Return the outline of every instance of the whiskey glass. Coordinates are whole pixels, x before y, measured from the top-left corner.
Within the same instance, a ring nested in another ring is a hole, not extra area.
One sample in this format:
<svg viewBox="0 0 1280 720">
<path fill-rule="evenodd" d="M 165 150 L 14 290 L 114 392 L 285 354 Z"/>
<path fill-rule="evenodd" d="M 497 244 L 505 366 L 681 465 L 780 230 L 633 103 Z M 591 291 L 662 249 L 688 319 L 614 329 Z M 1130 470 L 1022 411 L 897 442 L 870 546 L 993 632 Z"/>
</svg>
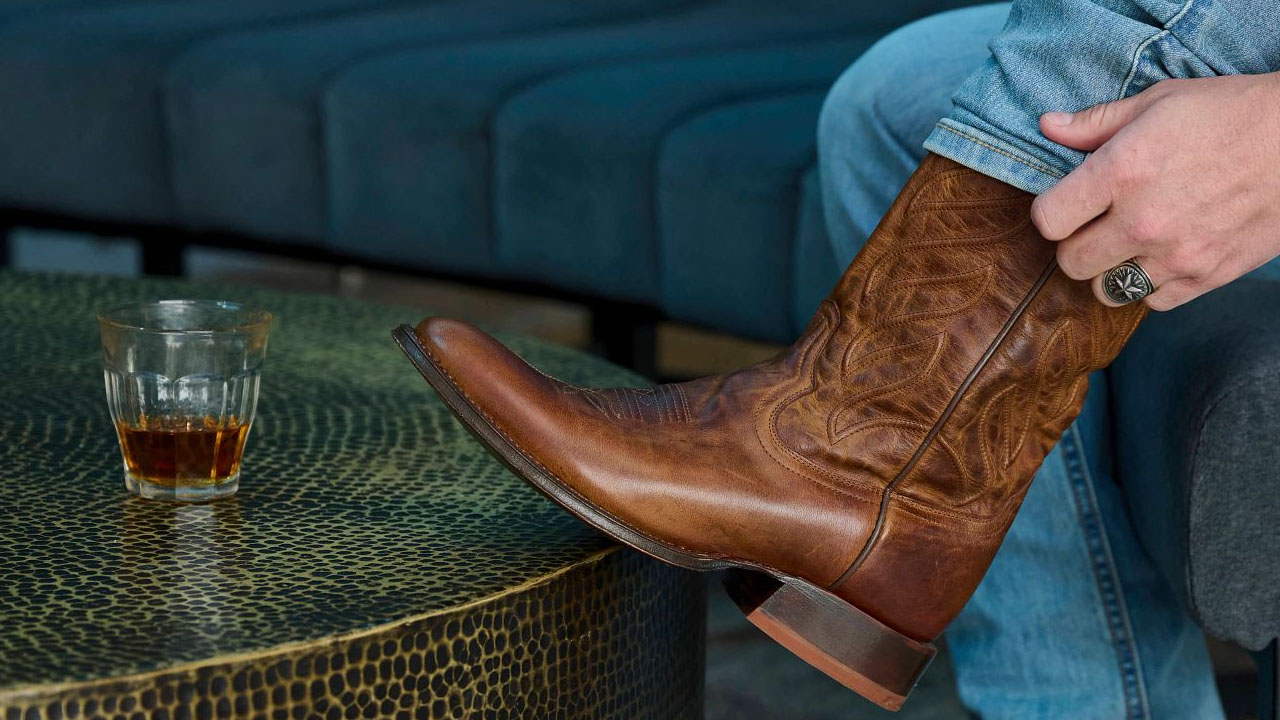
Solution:
<svg viewBox="0 0 1280 720">
<path fill-rule="evenodd" d="M 254 417 L 272 315 L 264 310 L 222 300 L 167 300 L 123 305 L 98 314 L 107 399 L 122 453 L 125 485 L 130 492 L 143 498 L 187 502 L 202 502 L 229 496 L 237 492 L 244 449 Z"/>
</svg>

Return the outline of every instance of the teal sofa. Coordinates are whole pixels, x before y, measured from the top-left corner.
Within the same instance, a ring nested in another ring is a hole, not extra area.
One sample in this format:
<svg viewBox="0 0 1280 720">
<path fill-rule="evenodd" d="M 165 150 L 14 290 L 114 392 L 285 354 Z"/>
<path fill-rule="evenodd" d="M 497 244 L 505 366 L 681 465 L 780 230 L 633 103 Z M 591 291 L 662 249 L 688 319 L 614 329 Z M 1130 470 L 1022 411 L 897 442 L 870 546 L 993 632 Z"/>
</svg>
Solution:
<svg viewBox="0 0 1280 720">
<path fill-rule="evenodd" d="M 74 227 L 143 238 L 148 271 L 175 271 L 183 244 L 212 244 L 338 259 L 586 299 L 609 315 L 615 339 L 635 338 L 659 315 L 767 340 L 786 341 L 798 330 L 836 273 L 818 217 L 814 127 L 826 87 L 876 38 L 906 21 L 956 3 L 933 0 L 887 3 L 829 0 L 0 0 L 0 203 L 8 223 Z"/>
</svg>

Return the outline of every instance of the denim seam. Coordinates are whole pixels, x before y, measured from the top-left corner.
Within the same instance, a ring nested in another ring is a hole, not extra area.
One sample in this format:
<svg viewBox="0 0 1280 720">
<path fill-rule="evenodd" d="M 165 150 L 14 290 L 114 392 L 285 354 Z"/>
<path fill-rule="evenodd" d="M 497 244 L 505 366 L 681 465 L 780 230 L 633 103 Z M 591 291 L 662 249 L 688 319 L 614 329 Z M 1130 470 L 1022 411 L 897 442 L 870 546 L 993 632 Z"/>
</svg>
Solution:
<svg viewBox="0 0 1280 720">
<path fill-rule="evenodd" d="M 1136 47 L 1129 72 L 1124 81 L 1117 99 L 1122 99 L 1128 96 L 1129 87 L 1136 76 L 1143 55 L 1150 45 L 1171 34 L 1171 30 L 1190 10 L 1196 0 L 1188 0 L 1171 19 L 1165 24 L 1163 28 L 1149 37 Z"/>
<path fill-rule="evenodd" d="M 1034 162 L 991 144 L 973 135 L 961 131 L 939 122 L 935 127 L 944 130 L 1017 162 L 1037 171 L 1045 173 L 1059 179 L 1065 176 L 1048 166 Z"/>
<path fill-rule="evenodd" d="M 1101 514 L 1093 488 L 1091 474 L 1088 468 L 1077 426 L 1073 424 L 1063 438 L 1062 444 L 1068 472 L 1076 502 L 1077 513 L 1084 533 L 1093 571 L 1104 606 L 1108 629 L 1111 635 L 1122 677 L 1125 698 L 1126 720 L 1150 720 L 1151 714 L 1141 667 L 1141 660 L 1135 644 L 1131 621 L 1105 528 L 1100 519 Z"/>
</svg>

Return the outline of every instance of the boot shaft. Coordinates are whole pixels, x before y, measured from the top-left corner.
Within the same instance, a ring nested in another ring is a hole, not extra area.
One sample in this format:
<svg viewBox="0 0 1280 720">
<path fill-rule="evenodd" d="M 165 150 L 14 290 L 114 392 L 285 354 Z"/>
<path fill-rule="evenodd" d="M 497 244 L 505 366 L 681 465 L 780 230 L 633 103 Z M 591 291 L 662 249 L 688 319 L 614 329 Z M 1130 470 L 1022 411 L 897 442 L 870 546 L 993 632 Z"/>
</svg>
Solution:
<svg viewBox="0 0 1280 720">
<path fill-rule="evenodd" d="M 1146 313 L 1143 304 L 1109 309 L 1095 300 L 1087 283 L 1070 280 L 1055 266 L 1055 245 L 1040 236 L 1030 221 L 1032 195 L 932 154 L 919 168 L 821 310 L 801 345 L 815 355 L 813 389 L 779 412 L 777 437 L 795 456 L 804 455 L 815 469 L 861 493 L 874 492 L 880 508 L 865 543 L 831 589 L 915 637 L 932 638 L 958 613 L 987 568 L 1044 457 L 1081 410 L 1090 372 L 1109 365 Z"/>
</svg>

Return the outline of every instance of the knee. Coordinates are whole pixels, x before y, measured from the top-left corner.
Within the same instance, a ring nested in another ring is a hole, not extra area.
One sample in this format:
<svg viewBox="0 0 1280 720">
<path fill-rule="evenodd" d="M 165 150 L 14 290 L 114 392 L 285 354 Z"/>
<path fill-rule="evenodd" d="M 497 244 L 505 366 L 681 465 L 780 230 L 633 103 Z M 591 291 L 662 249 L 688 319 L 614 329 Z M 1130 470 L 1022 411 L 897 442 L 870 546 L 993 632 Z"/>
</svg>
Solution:
<svg viewBox="0 0 1280 720">
<path fill-rule="evenodd" d="M 818 132 L 820 152 L 834 153 L 851 144 L 858 145 L 873 137 L 883 137 L 895 125 L 901 126 L 908 118 L 897 117 L 916 103 L 904 102 L 913 93 L 912 84 L 918 84 L 919 74 L 928 73 L 927 65 L 914 61 L 924 49 L 918 25 L 931 22 L 933 17 L 899 28 L 877 42 L 847 68 L 829 90 L 820 114 Z"/>
<path fill-rule="evenodd" d="M 818 131 L 819 155 L 827 158 L 837 152 L 841 146 L 845 145 L 850 135 L 855 133 L 856 125 L 864 120 L 860 111 L 864 106 L 865 96 L 864 85 L 861 81 L 860 61 L 855 61 L 852 66 L 845 70 L 829 90 L 825 99 L 819 116 Z"/>
<path fill-rule="evenodd" d="M 935 122 L 949 111 L 951 94 L 987 54 L 986 41 L 999 27 L 1008 11 L 1005 5 L 986 5 L 945 12 L 910 23 L 882 38 L 846 69 L 829 91 L 820 116 L 818 129 L 820 152 L 840 153 L 843 148 L 865 146 L 869 142 L 890 142 L 909 145 L 922 143 Z"/>
</svg>

